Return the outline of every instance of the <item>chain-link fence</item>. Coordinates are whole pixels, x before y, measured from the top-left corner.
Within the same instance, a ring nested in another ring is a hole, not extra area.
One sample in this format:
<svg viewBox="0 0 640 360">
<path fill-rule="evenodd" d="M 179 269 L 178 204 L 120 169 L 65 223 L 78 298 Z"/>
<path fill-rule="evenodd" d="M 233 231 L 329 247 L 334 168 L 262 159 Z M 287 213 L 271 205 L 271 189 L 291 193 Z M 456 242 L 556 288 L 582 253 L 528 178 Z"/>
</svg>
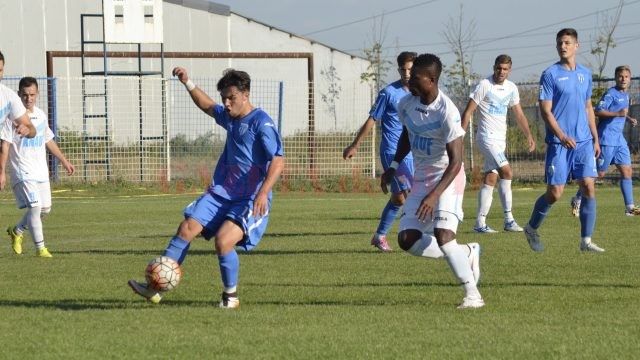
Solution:
<svg viewBox="0 0 640 360">
<path fill-rule="evenodd" d="M 181 84 L 175 79 L 124 77 L 92 77 L 83 78 L 38 78 L 40 85 L 39 107 L 49 114 L 58 144 L 77 170 L 71 181 L 94 181 L 117 179 L 135 182 L 157 182 L 196 178 L 207 181 L 224 146 L 225 132 L 213 119 L 199 110 Z M 351 142 L 366 119 L 373 100 L 372 90 L 362 82 L 342 82 L 330 92 L 326 92 L 327 84 L 318 83 L 311 92 L 308 82 L 257 80 L 252 81 L 251 102 L 266 111 L 276 122 L 284 142 L 286 164 L 283 178 L 287 180 L 313 181 L 341 177 L 374 177 L 382 171 L 377 154 L 379 134 L 367 137 L 355 158 L 348 161 L 342 160 L 342 151 Z M 521 103 L 537 143 L 536 151 L 528 154 L 526 140 L 516 124 L 512 113 L 508 114 L 507 155 L 517 180 L 540 181 L 543 177 L 545 145 L 544 140 L 545 127 L 537 105 L 538 84 L 519 84 Z M 624 132 L 632 152 L 635 174 L 640 162 L 640 127 L 626 126 Z M 482 168 L 483 161 L 471 140 L 472 136 L 467 136 L 465 167 L 475 174 Z M 216 89 L 217 78 L 194 78 L 194 82 L 215 99 L 220 99 Z M 633 103 L 638 103 L 639 81 L 635 77 L 630 90 Z M 5 78 L 2 83 L 17 90 L 18 78 Z M 640 105 L 633 105 L 630 110 L 631 116 L 640 118 Z M 64 173 L 52 158 L 52 176 Z M 605 89 L 615 84 L 610 81 L 595 84 Z M 459 105 L 461 112 L 466 104 L 466 96 L 457 96 L 463 103 Z"/>
</svg>

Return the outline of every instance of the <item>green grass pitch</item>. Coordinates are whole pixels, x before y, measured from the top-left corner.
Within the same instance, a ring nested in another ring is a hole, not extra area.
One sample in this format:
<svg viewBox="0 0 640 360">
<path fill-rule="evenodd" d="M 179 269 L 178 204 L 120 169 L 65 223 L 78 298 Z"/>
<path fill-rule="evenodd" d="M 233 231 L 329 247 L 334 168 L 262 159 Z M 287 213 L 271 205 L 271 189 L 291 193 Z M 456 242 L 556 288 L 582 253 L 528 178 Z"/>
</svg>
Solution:
<svg viewBox="0 0 640 360">
<path fill-rule="evenodd" d="M 568 186 L 562 198 L 539 231 L 546 247 L 541 255 L 530 251 L 522 234 L 477 235 L 472 232 L 478 193 L 467 191 L 465 199 L 466 221 L 459 226 L 458 242 L 481 242 L 483 250 L 481 290 L 487 305 L 479 310 L 456 310 L 463 295 L 444 260 L 418 259 L 400 251 L 395 240 L 397 221 L 389 236 L 394 253 L 380 254 L 368 244 L 386 197 L 380 194 L 275 193 L 268 233 L 254 252 L 240 255 L 241 266 L 239 292 L 242 307 L 236 312 L 216 308 L 222 286 L 212 243 L 197 238 L 183 266 L 184 275 L 179 288 L 167 294 L 160 305 L 147 304 L 126 286 L 128 278 L 142 279 L 146 262 L 160 254 L 182 219 L 181 211 L 196 195 L 141 196 L 96 195 L 74 192 L 55 193 L 52 213 L 45 220 L 45 238 L 53 259 L 36 259 L 29 235 L 25 239 L 23 256 L 12 255 L 4 228 L 21 216 L 9 191 L 0 195 L 0 215 L 3 239 L 0 243 L 0 358 L 7 359 L 224 359 L 630 359 L 638 357 L 640 332 L 640 218 L 624 217 L 620 192 L 617 187 L 597 187 L 598 217 L 593 241 L 607 250 L 604 254 L 581 254 L 578 248 L 579 220 L 571 216 L 568 201 L 576 186 Z M 514 189 L 514 215 L 524 227 L 536 197 L 543 193 L 543 187 Z M 495 228 L 502 228 L 501 207 L 496 193 L 488 224 Z"/>
</svg>

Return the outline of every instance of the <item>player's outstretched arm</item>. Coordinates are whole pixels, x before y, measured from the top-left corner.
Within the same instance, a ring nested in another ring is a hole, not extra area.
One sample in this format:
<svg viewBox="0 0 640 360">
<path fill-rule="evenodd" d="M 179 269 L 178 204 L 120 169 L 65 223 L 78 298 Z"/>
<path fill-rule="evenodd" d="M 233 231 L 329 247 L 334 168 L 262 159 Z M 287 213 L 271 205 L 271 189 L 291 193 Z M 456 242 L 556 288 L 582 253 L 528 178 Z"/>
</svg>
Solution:
<svg viewBox="0 0 640 360">
<path fill-rule="evenodd" d="M 343 159 L 347 160 L 351 158 L 356 155 L 359 145 L 361 142 L 368 134 L 375 123 L 375 119 L 369 117 L 362 126 L 359 131 L 352 143 L 343 150 Z"/>
<path fill-rule="evenodd" d="M 202 90 L 198 87 L 189 79 L 187 70 L 182 67 L 175 67 L 171 73 L 178 78 L 186 88 L 190 95 L 194 103 L 205 113 L 210 114 L 210 109 L 217 104 L 213 99 Z"/>
<path fill-rule="evenodd" d="M 519 103 L 511 107 L 514 111 L 516 117 L 516 121 L 519 127 L 523 133 L 527 138 L 528 145 L 528 149 L 529 153 L 534 152 L 536 145 L 535 140 L 534 140 L 529 127 L 528 120 L 525 115 Z"/>
<path fill-rule="evenodd" d="M 67 175 L 70 176 L 75 173 L 75 169 L 74 165 L 69 162 L 64 155 L 54 140 L 50 140 L 45 144 L 48 151 L 53 155 L 60 161 L 67 172 Z"/>
</svg>

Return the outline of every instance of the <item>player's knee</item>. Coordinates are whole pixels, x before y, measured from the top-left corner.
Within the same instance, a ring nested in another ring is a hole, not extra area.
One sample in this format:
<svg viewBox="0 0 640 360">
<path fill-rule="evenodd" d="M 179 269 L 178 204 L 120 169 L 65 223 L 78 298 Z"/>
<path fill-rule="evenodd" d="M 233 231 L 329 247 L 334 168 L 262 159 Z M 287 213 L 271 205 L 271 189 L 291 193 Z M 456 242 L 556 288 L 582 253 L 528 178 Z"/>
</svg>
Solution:
<svg viewBox="0 0 640 360">
<path fill-rule="evenodd" d="M 398 193 L 400 194 L 393 194 L 390 199 L 391 203 L 395 206 L 396 206 L 400 207 L 404 205 L 405 201 L 405 197 L 403 193 Z"/>
<path fill-rule="evenodd" d="M 500 178 L 507 180 L 511 180 L 513 176 L 513 172 L 510 166 L 506 165 L 501 168 L 499 172 L 500 172 Z"/>
<path fill-rule="evenodd" d="M 41 218 L 43 218 L 50 214 L 51 210 L 51 207 L 47 207 L 45 208 L 41 208 L 40 215 Z"/>
<path fill-rule="evenodd" d="M 422 237 L 421 231 L 409 229 L 411 230 L 403 230 L 398 233 L 398 244 L 401 249 L 405 251 L 409 251 L 409 250 L 415 243 L 417 241 Z"/>
<path fill-rule="evenodd" d="M 183 220 L 180 224 L 178 228 L 177 235 L 181 238 L 187 241 L 190 241 L 203 231 L 203 227 L 198 222 L 190 218 Z"/>
</svg>

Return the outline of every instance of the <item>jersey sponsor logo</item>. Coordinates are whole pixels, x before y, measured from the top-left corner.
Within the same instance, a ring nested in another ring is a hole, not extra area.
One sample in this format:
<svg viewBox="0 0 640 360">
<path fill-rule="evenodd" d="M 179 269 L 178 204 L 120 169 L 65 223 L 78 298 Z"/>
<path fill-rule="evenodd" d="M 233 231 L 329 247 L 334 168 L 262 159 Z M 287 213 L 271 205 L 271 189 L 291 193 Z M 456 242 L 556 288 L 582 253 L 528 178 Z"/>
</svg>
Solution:
<svg viewBox="0 0 640 360">
<path fill-rule="evenodd" d="M 33 138 L 23 138 L 22 141 L 22 146 L 25 147 L 42 147 L 44 143 L 44 136 L 40 135 Z"/>
<path fill-rule="evenodd" d="M 444 222 L 448 221 L 448 218 L 447 217 L 437 216 L 433 219 L 436 221 L 446 221 Z"/>
<path fill-rule="evenodd" d="M 567 76 L 563 77 L 561 77 L 556 80 L 560 81 L 565 81 L 569 79 L 569 77 Z"/>
<path fill-rule="evenodd" d="M 427 152 L 427 155 L 431 155 L 431 146 L 433 142 L 432 138 L 423 137 L 419 136 L 415 136 L 412 141 L 410 146 L 414 149 L 416 149 Z"/>
<path fill-rule="evenodd" d="M 428 110 L 418 107 L 417 106 L 414 110 L 421 113 L 425 114 L 425 116 L 429 117 L 429 113 Z"/>
</svg>

